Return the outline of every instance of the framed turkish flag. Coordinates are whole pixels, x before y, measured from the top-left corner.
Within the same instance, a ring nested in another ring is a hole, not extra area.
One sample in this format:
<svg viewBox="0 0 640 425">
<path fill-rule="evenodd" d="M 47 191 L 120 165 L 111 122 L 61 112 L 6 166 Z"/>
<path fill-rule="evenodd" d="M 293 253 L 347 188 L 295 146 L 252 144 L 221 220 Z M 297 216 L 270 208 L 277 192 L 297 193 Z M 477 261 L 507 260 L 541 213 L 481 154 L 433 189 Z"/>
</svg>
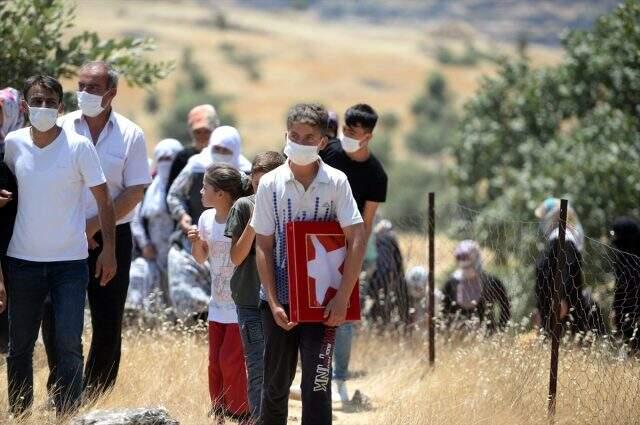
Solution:
<svg viewBox="0 0 640 425">
<path fill-rule="evenodd" d="M 291 322 L 323 322 L 325 307 L 340 287 L 346 254 L 346 240 L 343 231 L 338 222 L 329 222 L 310 221 L 306 222 L 288 222 L 286 229 L 288 268 L 290 318 Z M 356 283 L 350 297 L 346 318 L 347 322 L 360 320 L 360 309 L 359 282 Z"/>
</svg>

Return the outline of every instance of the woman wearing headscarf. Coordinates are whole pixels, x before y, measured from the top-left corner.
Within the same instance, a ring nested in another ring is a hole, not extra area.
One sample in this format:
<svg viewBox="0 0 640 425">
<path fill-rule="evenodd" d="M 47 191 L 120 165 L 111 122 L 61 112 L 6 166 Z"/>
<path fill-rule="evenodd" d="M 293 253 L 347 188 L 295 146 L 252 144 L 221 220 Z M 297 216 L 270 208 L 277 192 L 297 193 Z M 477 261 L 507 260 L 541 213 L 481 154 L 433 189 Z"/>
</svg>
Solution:
<svg viewBox="0 0 640 425">
<path fill-rule="evenodd" d="M 454 252 L 457 267 L 450 279 L 446 282 L 442 291 L 443 295 L 442 306 L 445 323 L 450 327 L 457 328 L 473 328 L 482 324 L 490 331 L 506 327 L 511 315 L 509 298 L 505 287 L 499 279 L 484 270 L 479 245 L 473 240 L 464 240 L 458 244 Z M 496 307 L 499 311 L 496 315 Z"/>
<path fill-rule="evenodd" d="M 172 162 L 178 153 L 183 150 L 182 144 L 175 139 L 164 139 L 156 145 L 154 151 L 153 166 L 155 170 L 155 177 L 146 192 L 142 202 L 136 208 L 134 218 L 131 225 L 135 246 L 141 255 L 132 262 L 130 273 L 130 285 L 127 298 L 127 308 L 152 312 L 156 312 L 169 305 L 167 277 L 167 258 L 170 245 L 169 239 L 174 230 L 175 224 L 169 213 L 166 201 L 167 191 L 167 183 Z"/>
<path fill-rule="evenodd" d="M 590 293 L 584 286 L 584 278 L 582 270 L 584 265 L 582 253 L 584 246 L 584 232 L 574 208 L 569 207 L 567 211 L 567 221 L 564 252 L 565 262 L 561 273 L 562 281 L 559 286 L 560 314 L 563 329 L 573 333 L 580 332 L 584 333 L 590 331 L 597 333 L 604 333 L 605 326 L 599 306 L 592 298 Z M 535 289 L 537 312 L 534 317 L 537 327 L 547 333 L 551 332 L 551 300 L 554 295 L 554 282 L 560 250 L 559 233 L 560 199 L 554 198 L 547 198 L 535 211 L 536 217 L 541 219 L 541 228 L 545 243 L 545 247 L 536 264 L 536 285 Z"/>
<path fill-rule="evenodd" d="M 0 91 L 0 158 L 4 157 L 4 139 L 8 133 L 21 128 L 24 126 L 24 115 L 20 109 L 21 95 L 19 91 L 13 88 L 6 88 L 1 90 Z"/>
<path fill-rule="evenodd" d="M 178 318 L 185 319 L 207 312 L 210 295 L 210 276 L 208 264 L 198 264 L 191 254 L 191 244 L 185 235 L 198 220 L 204 209 L 200 192 L 205 171 L 208 166 L 215 163 L 228 164 L 245 173 L 250 172 L 251 164 L 241 153 L 241 138 L 239 132 L 232 126 L 222 126 L 215 129 L 211 135 L 209 145 L 198 154 L 190 158 L 187 164 L 170 187 L 167 196 L 167 202 L 171 216 L 178 224 L 178 230 L 172 235 L 168 258 L 168 275 L 171 303 Z"/>
<path fill-rule="evenodd" d="M 640 221 L 630 217 L 620 217 L 615 220 L 611 233 L 612 246 L 616 249 L 614 253 L 614 262 L 615 288 L 612 309 L 614 326 L 624 341 L 635 354 L 640 353 Z"/>
</svg>

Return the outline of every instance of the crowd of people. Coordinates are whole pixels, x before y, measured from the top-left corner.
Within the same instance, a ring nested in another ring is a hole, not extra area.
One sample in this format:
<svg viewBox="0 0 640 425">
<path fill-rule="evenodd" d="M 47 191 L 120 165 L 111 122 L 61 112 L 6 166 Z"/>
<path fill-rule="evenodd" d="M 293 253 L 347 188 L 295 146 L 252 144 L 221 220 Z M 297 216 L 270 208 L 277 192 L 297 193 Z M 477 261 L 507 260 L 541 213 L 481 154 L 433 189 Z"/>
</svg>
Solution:
<svg viewBox="0 0 640 425">
<path fill-rule="evenodd" d="M 378 329 L 409 329 L 427 315 L 425 288 L 429 271 L 419 265 L 405 273 L 400 244 L 390 221 L 381 218 L 377 207 L 387 199 L 388 178 L 383 166 L 369 149 L 379 116 L 371 106 L 359 103 L 347 109 L 343 118 L 317 104 L 300 103 L 288 110 L 282 152 L 261 152 L 250 162 L 242 153 L 242 137 L 236 128 L 220 124 L 214 105 L 196 105 L 186 117 L 192 144 L 169 138 L 156 143 L 149 163 L 143 130 L 111 107 L 118 92 L 118 73 L 106 62 L 85 63 L 77 77 L 78 110 L 64 115 L 63 88 L 53 77 L 39 75 L 29 78 L 21 91 L 10 88 L 0 91 L 1 126 L 0 197 L 0 347 L 7 355 L 9 409 L 16 416 L 28 413 L 33 402 L 33 351 L 41 328 L 49 366 L 48 392 L 59 415 L 75 411 L 84 399 L 97 397 L 114 388 L 121 358 L 123 320 L 125 309 L 189 324 L 200 320 L 208 323 L 210 415 L 221 424 L 228 415 L 248 424 L 286 424 L 288 417 L 288 399 L 300 358 L 302 424 L 331 424 L 333 397 L 345 404 L 351 402 L 347 386 L 354 323 L 344 322 L 350 294 L 359 281 L 364 319 Z M 323 323 L 290 322 L 286 224 L 297 221 L 336 221 L 343 230 L 347 248 L 338 291 L 326 306 Z M 437 295 L 442 322 L 448 330 L 466 332 L 481 326 L 492 333 L 506 328 L 511 318 L 511 304 L 505 284 L 485 270 L 480 244 L 464 239 L 453 252 L 457 266 Z M 615 327 L 637 351 L 640 316 L 640 223 L 624 217 L 613 225 L 612 240 L 618 254 L 615 263 L 616 291 L 613 306 Z M 600 309 L 584 287 L 582 275 L 584 236 L 576 214 L 570 209 L 566 246 L 566 261 L 560 293 L 560 318 L 568 332 L 605 332 Z M 549 332 L 553 278 L 558 252 L 559 199 L 549 198 L 536 210 L 547 245 L 536 266 L 537 327 Z M 81 349 L 86 299 L 91 316 L 91 343 L 86 362 Z"/>
</svg>

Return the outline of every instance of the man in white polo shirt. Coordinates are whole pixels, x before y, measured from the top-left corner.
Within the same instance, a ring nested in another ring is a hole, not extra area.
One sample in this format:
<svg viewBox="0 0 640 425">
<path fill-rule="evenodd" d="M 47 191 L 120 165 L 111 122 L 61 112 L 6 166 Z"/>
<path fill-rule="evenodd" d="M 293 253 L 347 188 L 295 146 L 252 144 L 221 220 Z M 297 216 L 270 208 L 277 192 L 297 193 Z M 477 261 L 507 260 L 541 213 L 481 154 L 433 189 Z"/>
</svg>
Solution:
<svg viewBox="0 0 640 425">
<path fill-rule="evenodd" d="M 294 378 L 299 354 L 302 361 L 301 391 L 302 395 L 302 423 L 329 425 L 332 420 L 330 378 L 327 385 L 319 385 L 318 371 L 330 370 L 335 336 L 335 327 L 341 325 L 345 319 L 349 297 L 356 283 L 363 262 L 365 243 L 365 229 L 345 173 L 323 163 L 317 153 L 326 145 L 328 114 L 324 108 L 315 104 L 299 104 L 290 109 L 287 120 L 287 140 L 284 152 L 288 158 L 286 163 L 263 176 L 257 190 L 254 214 L 250 224 L 256 232 L 256 262 L 263 289 L 261 293 L 261 310 L 265 342 L 263 391 L 261 411 L 261 423 L 273 425 L 287 424 L 289 390 Z M 341 287 L 325 308 L 325 322 L 296 324 L 289 321 L 289 294 L 286 249 L 286 224 L 293 221 L 338 221 L 344 232 L 347 244 Z"/>
<path fill-rule="evenodd" d="M 118 374 L 121 352 L 121 335 L 123 314 L 128 289 L 132 247 L 132 238 L 130 226 L 135 207 L 143 198 L 145 186 L 151 182 L 143 131 L 134 123 L 112 110 L 112 102 L 117 93 L 118 73 L 105 62 L 91 62 L 84 65 L 79 72 L 77 97 L 80 109 L 63 117 L 63 129 L 83 135 L 92 141 L 97 151 L 113 201 L 117 221 L 116 232 L 116 256 L 119 272 L 105 287 L 92 277 L 88 287 L 88 297 L 91 313 L 92 339 L 85 369 L 85 388 L 90 395 L 98 395 L 114 385 Z M 86 203 L 86 229 L 89 246 L 89 264 L 92 271 L 95 261 L 102 249 L 102 234 L 96 215 L 96 205 L 89 197 L 85 195 Z M 55 368 L 56 359 L 52 357 L 50 338 L 45 337 L 50 367 Z M 45 326 L 43 334 L 50 335 L 51 326 Z M 50 375 L 49 388 L 53 384 Z"/>
<path fill-rule="evenodd" d="M 104 286 L 116 273 L 116 261 L 114 253 L 114 209 L 95 148 L 87 138 L 56 126 L 56 119 L 63 106 L 62 86 L 52 77 L 36 76 L 28 79 L 25 85 L 23 107 L 29 110 L 31 126 L 10 133 L 5 139 L 6 147 L 4 161 L 17 178 L 20 196 L 15 227 L 8 249 L 6 277 L 11 301 L 9 305 L 9 323 L 10 347 L 7 362 L 10 411 L 16 415 L 23 414 L 33 403 L 33 352 L 40 324 L 42 307 L 46 297 L 50 295 L 53 314 L 56 320 L 55 339 L 51 342 L 58 361 L 55 378 L 58 387 L 54 395 L 57 412 L 61 414 L 77 408 L 81 399 L 83 358 L 82 339 L 86 287 L 89 281 L 89 274 L 83 202 L 86 190 L 90 190 L 97 205 L 100 225 L 105 229 L 102 253 L 95 260 L 94 279 Z"/>
</svg>

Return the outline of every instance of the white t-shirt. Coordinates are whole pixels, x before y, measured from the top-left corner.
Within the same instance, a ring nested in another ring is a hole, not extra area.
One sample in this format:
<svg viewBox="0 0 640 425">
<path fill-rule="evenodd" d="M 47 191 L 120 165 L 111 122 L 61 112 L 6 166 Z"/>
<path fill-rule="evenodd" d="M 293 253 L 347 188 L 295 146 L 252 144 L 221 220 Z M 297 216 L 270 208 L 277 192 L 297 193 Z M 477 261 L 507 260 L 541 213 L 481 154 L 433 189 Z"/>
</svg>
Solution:
<svg viewBox="0 0 640 425">
<path fill-rule="evenodd" d="M 203 212 L 199 218 L 198 227 L 201 239 L 207 243 L 208 247 L 208 258 L 210 267 L 211 279 L 211 298 L 208 313 L 208 320 L 223 323 L 237 323 L 237 318 L 236 307 L 232 297 L 230 282 L 234 270 L 234 266 L 230 258 L 230 251 L 232 243 L 231 239 L 223 235 L 227 223 L 218 223 L 215 219 L 216 209 L 208 209 Z"/>
<path fill-rule="evenodd" d="M 53 142 L 44 148 L 38 148 L 33 142 L 29 127 L 10 133 L 5 140 L 5 152 L 4 161 L 16 176 L 18 184 L 18 210 L 14 231 L 7 252 L 8 256 L 29 261 L 42 262 L 65 261 L 85 259 L 89 255 L 85 231 L 84 191 L 88 188 L 97 186 L 106 182 L 97 153 L 92 143 L 85 137 L 63 130 Z"/>
<path fill-rule="evenodd" d="M 143 131 L 134 123 L 116 112 L 112 111 L 108 121 L 98 138 L 95 147 L 108 184 L 110 194 L 113 199 L 117 198 L 127 187 L 139 185 L 149 185 L 151 180 Z M 91 135 L 86 121 L 79 110 L 70 113 L 59 119 L 63 127 L 70 132 L 74 132 L 86 137 L 91 141 Z M 88 191 L 85 191 L 85 214 L 87 219 L 97 215 L 97 206 L 95 200 Z M 133 210 L 116 222 L 118 225 L 132 221 L 135 212 Z"/>
</svg>

